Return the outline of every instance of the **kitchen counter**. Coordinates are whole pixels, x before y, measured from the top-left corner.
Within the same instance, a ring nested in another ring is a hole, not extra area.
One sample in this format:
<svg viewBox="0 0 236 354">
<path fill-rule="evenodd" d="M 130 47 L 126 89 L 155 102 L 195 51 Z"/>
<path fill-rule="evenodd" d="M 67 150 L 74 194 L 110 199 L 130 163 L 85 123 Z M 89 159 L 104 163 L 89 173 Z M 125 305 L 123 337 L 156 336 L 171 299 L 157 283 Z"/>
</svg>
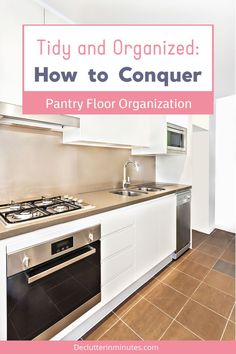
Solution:
<svg viewBox="0 0 236 354">
<path fill-rule="evenodd" d="M 162 184 L 165 190 L 161 191 L 149 192 L 146 194 L 143 193 L 138 196 L 120 196 L 109 192 L 113 189 L 84 193 L 79 195 L 79 198 L 85 200 L 83 201 L 96 207 L 87 210 L 73 211 L 68 213 L 51 216 L 45 218 L 32 221 L 27 221 L 23 223 L 7 226 L 0 220 L 0 240 L 30 232 L 43 228 L 83 218 L 105 212 L 139 203 L 157 198 L 183 190 L 191 188 L 191 185 L 169 184 Z M 155 183 L 149 184 L 149 186 L 155 186 Z M 135 187 L 134 186 L 130 186 L 129 190 Z"/>
</svg>

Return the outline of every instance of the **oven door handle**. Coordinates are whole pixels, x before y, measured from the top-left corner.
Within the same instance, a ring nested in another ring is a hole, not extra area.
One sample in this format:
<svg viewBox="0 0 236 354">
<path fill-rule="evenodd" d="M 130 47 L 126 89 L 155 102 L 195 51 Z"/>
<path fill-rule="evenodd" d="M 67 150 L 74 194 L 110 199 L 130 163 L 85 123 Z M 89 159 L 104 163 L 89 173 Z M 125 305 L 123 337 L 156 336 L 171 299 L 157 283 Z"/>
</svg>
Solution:
<svg viewBox="0 0 236 354">
<path fill-rule="evenodd" d="M 32 283 L 49 275 L 66 267 L 72 264 L 90 256 L 91 255 L 96 253 L 96 248 L 89 246 L 90 250 L 85 253 L 71 259 L 55 266 L 39 273 L 32 276 L 28 276 L 28 284 L 32 284 Z"/>
</svg>

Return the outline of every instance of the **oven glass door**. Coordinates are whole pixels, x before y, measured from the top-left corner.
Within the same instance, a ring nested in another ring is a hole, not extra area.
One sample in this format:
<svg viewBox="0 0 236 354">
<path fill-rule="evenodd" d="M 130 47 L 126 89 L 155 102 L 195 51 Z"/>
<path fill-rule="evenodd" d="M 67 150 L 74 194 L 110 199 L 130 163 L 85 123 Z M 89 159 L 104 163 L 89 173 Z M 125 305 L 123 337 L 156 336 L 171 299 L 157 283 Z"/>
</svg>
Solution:
<svg viewBox="0 0 236 354">
<path fill-rule="evenodd" d="M 100 240 L 83 247 L 23 272 L 10 276 L 7 280 L 7 311 L 8 315 L 7 340 L 31 340 L 75 310 L 101 292 L 100 255 Z"/>
</svg>

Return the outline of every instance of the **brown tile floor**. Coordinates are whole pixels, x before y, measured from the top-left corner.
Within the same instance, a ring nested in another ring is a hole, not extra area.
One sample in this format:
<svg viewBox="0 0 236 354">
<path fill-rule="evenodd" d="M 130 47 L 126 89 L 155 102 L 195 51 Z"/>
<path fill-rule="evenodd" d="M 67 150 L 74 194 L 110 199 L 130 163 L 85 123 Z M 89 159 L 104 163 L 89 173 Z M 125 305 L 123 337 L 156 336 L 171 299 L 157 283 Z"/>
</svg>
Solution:
<svg viewBox="0 0 236 354">
<path fill-rule="evenodd" d="M 193 230 L 193 249 L 186 253 L 176 261 L 172 262 L 168 267 L 154 277 L 83 337 L 84 340 L 235 340 L 235 243 L 233 234 L 220 230 L 215 230 L 210 236 Z"/>
</svg>

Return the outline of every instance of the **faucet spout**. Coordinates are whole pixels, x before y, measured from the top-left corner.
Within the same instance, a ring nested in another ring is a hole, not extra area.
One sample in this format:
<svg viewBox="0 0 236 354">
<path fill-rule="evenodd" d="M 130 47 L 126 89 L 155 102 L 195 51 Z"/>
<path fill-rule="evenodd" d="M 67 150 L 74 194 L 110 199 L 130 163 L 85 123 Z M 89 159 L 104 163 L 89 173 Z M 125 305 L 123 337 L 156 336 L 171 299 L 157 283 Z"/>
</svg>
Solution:
<svg viewBox="0 0 236 354">
<path fill-rule="evenodd" d="M 128 160 L 124 165 L 123 170 L 123 180 L 122 185 L 123 189 L 126 189 L 130 184 L 130 178 L 131 177 L 127 176 L 127 168 L 129 164 L 135 165 L 133 166 L 135 167 L 137 171 L 139 167 L 139 166 L 137 162 L 136 161 L 132 161 Z"/>
</svg>

